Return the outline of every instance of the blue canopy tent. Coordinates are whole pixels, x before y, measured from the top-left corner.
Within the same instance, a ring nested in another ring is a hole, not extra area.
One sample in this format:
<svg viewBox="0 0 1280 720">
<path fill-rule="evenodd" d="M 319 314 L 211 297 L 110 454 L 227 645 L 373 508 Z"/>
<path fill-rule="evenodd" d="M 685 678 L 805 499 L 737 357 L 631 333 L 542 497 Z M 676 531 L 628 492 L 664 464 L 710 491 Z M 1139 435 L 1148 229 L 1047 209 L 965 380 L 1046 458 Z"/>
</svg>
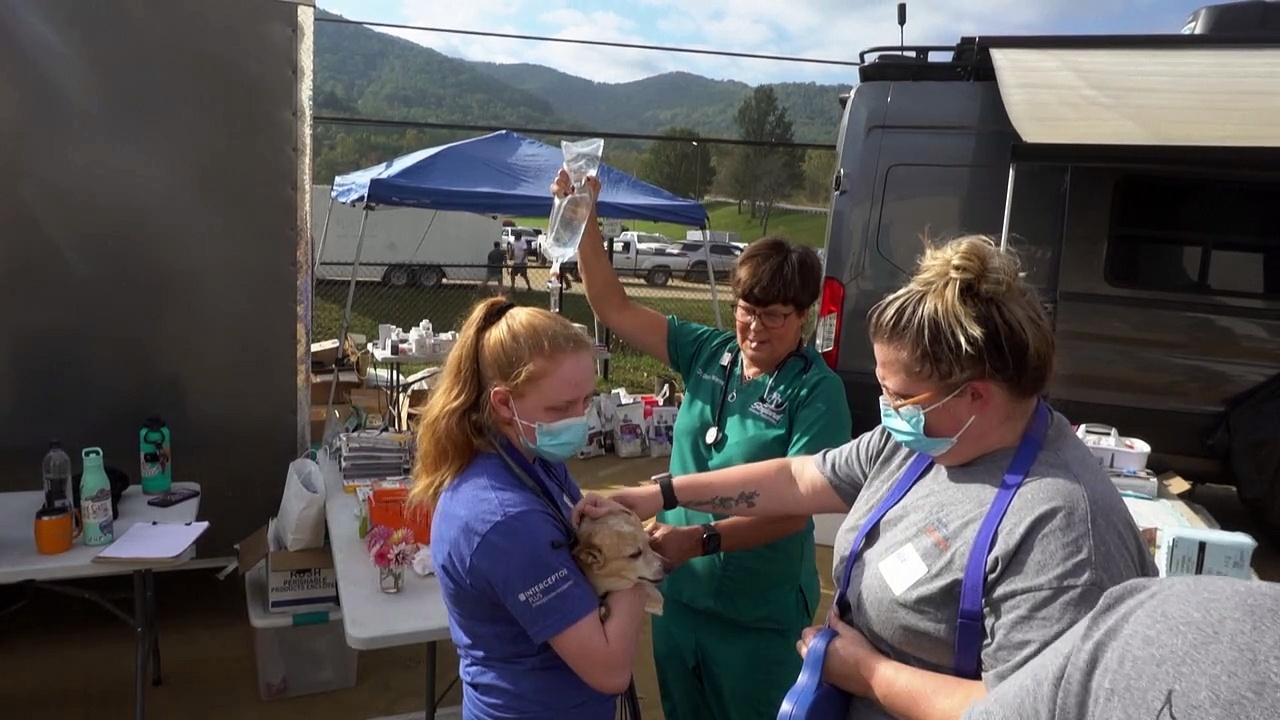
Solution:
<svg viewBox="0 0 1280 720">
<path fill-rule="evenodd" d="M 482 136 L 413 152 L 381 164 L 335 177 L 333 181 L 329 214 L 335 201 L 347 204 L 363 203 L 364 210 L 339 338 L 346 337 L 368 213 L 379 205 L 486 214 L 549 215 L 553 204 L 549 189 L 563 163 L 562 150 L 510 131 L 501 131 Z M 706 244 L 707 214 L 700 202 L 673 194 L 602 163 L 598 172 L 602 187 L 597 206 L 599 216 L 614 219 L 633 219 L 676 223 L 704 229 L 704 249 L 717 325 L 721 324 L 712 262 Z M 328 213 L 313 263 L 319 262 L 328 228 Z"/>
<path fill-rule="evenodd" d="M 510 131 L 500 131 L 491 134 L 410 153 L 381 164 L 334 178 L 332 196 L 336 202 L 399 206 L 486 214 L 549 215 L 553 202 L 548 190 L 564 160 L 560 149 Z M 602 163 L 598 173 L 602 186 L 597 208 L 601 217 L 666 222 L 704 228 L 708 214 L 699 202 L 673 194 Z"/>
</svg>

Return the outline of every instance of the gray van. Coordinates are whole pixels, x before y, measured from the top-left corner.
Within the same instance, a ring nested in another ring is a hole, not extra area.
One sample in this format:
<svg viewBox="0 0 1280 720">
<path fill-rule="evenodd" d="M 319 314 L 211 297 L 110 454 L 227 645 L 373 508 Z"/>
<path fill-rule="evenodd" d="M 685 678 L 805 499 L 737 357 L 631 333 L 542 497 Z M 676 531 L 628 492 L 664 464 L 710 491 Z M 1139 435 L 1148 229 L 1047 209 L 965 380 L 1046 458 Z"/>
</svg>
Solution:
<svg viewBox="0 0 1280 720">
<path fill-rule="evenodd" d="M 844 103 L 826 246 L 826 269 L 818 322 L 817 347 L 844 381 L 857 433 L 875 427 L 879 391 L 864 319 L 872 305 L 907 279 L 922 248 L 922 239 L 978 232 L 1004 237 L 1020 257 L 1054 322 L 1058 352 L 1050 399 L 1073 421 L 1107 423 L 1153 444 L 1152 468 L 1179 470 L 1190 480 L 1223 482 L 1240 475 L 1241 439 L 1210 441 L 1240 399 L 1262 387 L 1280 399 L 1272 379 L 1280 369 L 1280 71 L 1280 3 L 1244 2 L 1198 10 L 1180 36 L 964 37 L 956 46 L 874 48 L 863 53 L 859 84 Z M 1280 524 L 1280 405 L 1277 400 L 1259 418 L 1272 429 L 1242 451 L 1258 465 L 1240 496 Z"/>
</svg>

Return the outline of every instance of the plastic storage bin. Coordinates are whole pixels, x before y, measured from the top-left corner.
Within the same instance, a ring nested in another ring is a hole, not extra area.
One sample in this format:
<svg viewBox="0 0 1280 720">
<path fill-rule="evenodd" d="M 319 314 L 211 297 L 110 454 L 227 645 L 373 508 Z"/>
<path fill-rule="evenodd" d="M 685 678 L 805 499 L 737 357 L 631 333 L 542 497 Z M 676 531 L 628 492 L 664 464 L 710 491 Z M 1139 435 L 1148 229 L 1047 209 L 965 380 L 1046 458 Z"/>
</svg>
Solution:
<svg viewBox="0 0 1280 720">
<path fill-rule="evenodd" d="M 356 684 L 358 652 L 347 645 L 341 620 L 341 612 L 337 610 L 295 614 L 270 613 L 266 608 L 265 564 L 260 564 L 245 575 L 247 609 L 250 623 L 254 629 L 254 645 L 260 696 L 264 701 L 350 688 Z"/>
</svg>

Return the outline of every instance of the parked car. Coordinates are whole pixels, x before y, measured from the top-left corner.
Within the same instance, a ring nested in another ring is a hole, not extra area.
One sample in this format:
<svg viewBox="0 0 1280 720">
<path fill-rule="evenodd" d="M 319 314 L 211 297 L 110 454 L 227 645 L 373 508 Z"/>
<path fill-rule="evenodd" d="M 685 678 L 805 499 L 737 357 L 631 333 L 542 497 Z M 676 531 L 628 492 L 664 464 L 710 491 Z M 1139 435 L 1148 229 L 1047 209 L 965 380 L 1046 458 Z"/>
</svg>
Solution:
<svg viewBox="0 0 1280 720">
<path fill-rule="evenodd" d="M 644 279 L 649 285 L 665 287 L 674 276 L 686 274 L 690 264 L 690 257 L 686 254 L 663 245 L 640 244 L 631 239 L 620 239 L 628 233 L 623 233 L 619 240 L 614 240 L 613 266 L 619 277 L 636 277 Z M 577 280 L 581 279 L 576 259 L 562 264 L 562 270 Z"/>
<path fill-rule="evenodd" d="M 684 277 L 687 282 L 706 282 L 708 278 L 707 269 L 707 256 L 709 251 L 712 268 L 718 280 L 727 279 L 731 274 L 743 250 L 737 244 L 725 242 L 709 242 L 705 248 L 701 241 L 686 241 L 674 246 L 679 250 L 687 254 L 691 259 L 690 266 Z"/>
<path fill-rule="evenodd" d="M 647 233 L 635 231 L 624 231 L 617 236 L 616 241 L 621 242 L 628 241 L 637 243 L 640 248 L 645 249 L 668 249 L 673 247 L 673 242 L 665 236 L 657 233 Z"/>
<path fill-rule="evenodd" d="M 825 272 L 817 335 L 818 348 L 844 381 L 857 434 L 877 424 L 879 386 L 864 321 L 873 304 L 908 279 L 926 237 L 939 238 L 969 233 L 1007 234 L 1056 327 L 1056 372 L 1049 391 L 1053 405 L 1075 422 L 1103 422 L 1152 444 L 1151 468 L 1179 470 L 1190 480 L 1235 481 L 1245 463 L 1270 457 L 1270 479 L 1238 486 L 1240 496 L 1280 528 L 1280 432 L 1270 431 L 1271 440 L 1246 447 L 1239 433 L 1224 446 L 1207 442 L 1245 395 L 1280 373 L 1280 157 L 1273 109 L 1280 98 L 1280 85 L 1259 69 L 1276 63 L 1280 16 L 1239 22 L 1229 52 L 1215 53 L 1214 25 L 1199 11 L 1183 35 L 1123 37 L 964 38 L 941 59 L 936 48 L 874 48 L 864 52 L 859 85 L 844 102 L 825 251 Z M 1266 4 L 1244 2 L 1210 8 L 1217 27 L 1227 27 L 1235 8 L 1249 14 Z M 1210 108 L 1233 107 L 1231 122 L 1190 121 Z M 1259 79 L 1257 83 L 1193 82 L 1200 75 Z M 1124 84 L 1125 93 L 1101 91 Z"/>
</svg>

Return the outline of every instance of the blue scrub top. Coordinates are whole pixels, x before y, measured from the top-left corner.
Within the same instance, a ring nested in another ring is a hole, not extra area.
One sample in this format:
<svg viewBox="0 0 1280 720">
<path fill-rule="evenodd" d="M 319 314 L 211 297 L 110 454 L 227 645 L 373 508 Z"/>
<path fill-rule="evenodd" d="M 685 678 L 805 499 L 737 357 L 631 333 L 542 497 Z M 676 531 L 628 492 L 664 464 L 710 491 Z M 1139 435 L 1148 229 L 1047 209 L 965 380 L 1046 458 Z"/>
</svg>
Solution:
<svg viewBox="0 0 1280 720">
<path fill-rule="evenodd" d="M 612 720 L 617 698 L 591 689 L 558 655 L 547 641 L 598 609 L 599 599 L 571 556 L 564 527 L 544 501 L 517 478 L 497 454 L 481 452 L 444 491 L 434 511 L 431 530 L 431 549 L 450 619 L 451 636 L 460 657 L 460 675 L 463 682 L 463 717 L 469 720 L 581 718 Z M 530 462 L 508 444 L 507 452 L 560 506 L 566 517 L 582 495 L 563 464 L 540 460 Z"/>
</svg>

